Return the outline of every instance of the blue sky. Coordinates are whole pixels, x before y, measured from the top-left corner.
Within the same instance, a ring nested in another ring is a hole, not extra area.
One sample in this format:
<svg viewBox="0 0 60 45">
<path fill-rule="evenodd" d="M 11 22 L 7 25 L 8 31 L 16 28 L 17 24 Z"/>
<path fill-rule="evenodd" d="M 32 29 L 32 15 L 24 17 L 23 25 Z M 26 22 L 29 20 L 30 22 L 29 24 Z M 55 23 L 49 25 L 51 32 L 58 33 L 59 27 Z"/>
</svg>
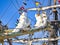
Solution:
<svg viewBox="0 0 60 45">
<path fill-rule="evenodd" d="M 16 21 L 19 16 L 20 16 L 18 10 L 21 6 L 23 6 L 26 8 L 36 7 L 34 3 L 35 0 L 29 0 L 26 1 L 27 5 L 25 6 L 24 6 L 22 2 L 25 0 L 21 1 L 23 0 L 17 0 L 18 2 L 18 6 L 16 0 L 0 0 L 0 20 L 1 20 L 3 25 L 6 25 L 7 24 L 9 28 L 14 28 L 15 26 Z M 28 11 L 27 14 L 28 12 L 28 17 L 31 17 L 35 22 L 35 17 L 34 16 L 37 11 Z M 42 6 L 46 6 L 49 5 L 48 2 L 48 0 L 44 1 L 45 0 L 37 0 L 35 1 L 39 1 L 42 5 Z M 32 21 L 33 24 L 32 25 L 36 23 Z M 13 19 L 12 17 L 13 15 Z M 13 3 L 12 4 L 12 2 L 13 2 Z M 44 3 L 43 4 L 43 2 L 44 2 Z"/>
<path fill-rule="evenodd" d="M 24 0 L 17 0 L 18 1 L 18 6 L 16 0 L 0 0 L 0 19 L 2 21 L 2 25 L 6 25 L 7 24 L 8 27 L 10 28 L 15 28 L 16 25 L 15 25 L 16 21 L 19 18 L 20 15 L 19 14 L 18 10 L 24 4 L 22 3 Z M 36 21 L 36 19 L 35 19 L 35 13 L 37 13 L 37 11 L 29 11 L 27 13 L 28 14 L 28 18 L 30 19 L 31 18 L 33 19 L 33 21 L 31 21 L 31 24 L 34 25 Z M 36 0 L 36 1 L 39 1 L 42 5 L 41 6 L 49 6 L 49 5 L 53 5 L 53 3 L 52 3 L 53 1 L 51 0 L 49 1 L 49 0 Z M 26 6 L 24 6 L 25 8 L 32 8 L 32 7 L 36 7 L 34 3 L 35 0 L 28 0 L 26 1 L 27 5 Z M 38 35 L 41 35 L 40 38 L 41 36 L 43 37 L 42 35 L 43 35 L 42 32 L 39 32 L 35 34 L 34 37 L 39 37 Z M 49 14 L 49 10 L 45 12 L 48 12 L 47 14 Z M 51 4 L 49 3 L 51 1 Z M 15 43 L 13 43 L 15 45 Z M 20 45 L 19 43 L 18 45 Z M 11 2 L 11 1 L 13 1 Z M 12 2 L 14 2 L 12 3 Z M 37 36 L 36 35 L 37 35 Z"/>
</svg>

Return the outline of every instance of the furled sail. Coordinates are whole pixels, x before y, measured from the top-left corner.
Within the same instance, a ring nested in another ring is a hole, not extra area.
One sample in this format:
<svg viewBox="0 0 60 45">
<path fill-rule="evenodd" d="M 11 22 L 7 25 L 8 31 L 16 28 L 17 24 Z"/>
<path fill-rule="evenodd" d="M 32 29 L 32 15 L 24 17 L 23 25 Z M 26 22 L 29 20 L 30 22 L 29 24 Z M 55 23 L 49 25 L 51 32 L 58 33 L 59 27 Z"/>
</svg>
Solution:
<svg viewBox="0 0 60 45">
<path fill-rule="evenodd" d="M 33 26 L 37 27 L 41 27 L 42 23 L 42 18 L 40 14 L 35 14 L 36 22 L 37 23 Z"/>
<path fill-rule="evenodd" d="M 36 23 L 34 26 L 37 28 L 41 27 L 45 27 L 47 24 L 47 17 L 45 12 L 40 15 L 36 14 L 35 13 Z"/>
<path fill-rule="evenodd" d="M 27 28 L 30 24 L 30 22 L 27 16 L 27 13 L 25 12 L 23 12 L 19 18 L 19 22 L 16 27 L 16 29 L 15 29 L 11 32 L 16 32 L 20 31 L 21 27 L 23 30 L 23 28 Z M 19 28 L 19 29 L 18 30 L 18 28 Z"/>
</svg>

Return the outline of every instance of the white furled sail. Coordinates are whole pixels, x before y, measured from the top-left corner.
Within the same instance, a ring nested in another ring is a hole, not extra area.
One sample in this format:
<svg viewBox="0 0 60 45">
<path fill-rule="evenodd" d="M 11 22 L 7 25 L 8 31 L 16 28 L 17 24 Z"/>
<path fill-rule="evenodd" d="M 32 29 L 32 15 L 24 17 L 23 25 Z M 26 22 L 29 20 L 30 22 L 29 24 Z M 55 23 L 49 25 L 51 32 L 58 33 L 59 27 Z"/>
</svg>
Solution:
<svg viewBox="0 0 60 45">
<path fill-rule="evenodd" d="M 37 28 L 42 26 L 42 18 L 40 14 L 35 14 L 36 22 L 36 24 L 34 26 Z"/>
<path fill-rule="evenodd" d="M 36 24 L 34 26 L 37 28 L 44 28 L 47 24 L 47 17 L 45 12 L 40 15 L 35 14 L 36 20 Z"/>
<path fill-rule="evenodd" d="M 11 32 L 19 32 L 21 28 L 24 29 L 22 28 L 27 28 L 30 24 L 30 22 L 27 16 L 27 13 L 25 12 L 23 12 L 19 18 L 19 22 L 17 26 L 16 25 L 16 29 L 15 29 Z M 18 30 L 18 28 L 19 28 L 19 29 Z"/>
</svg>

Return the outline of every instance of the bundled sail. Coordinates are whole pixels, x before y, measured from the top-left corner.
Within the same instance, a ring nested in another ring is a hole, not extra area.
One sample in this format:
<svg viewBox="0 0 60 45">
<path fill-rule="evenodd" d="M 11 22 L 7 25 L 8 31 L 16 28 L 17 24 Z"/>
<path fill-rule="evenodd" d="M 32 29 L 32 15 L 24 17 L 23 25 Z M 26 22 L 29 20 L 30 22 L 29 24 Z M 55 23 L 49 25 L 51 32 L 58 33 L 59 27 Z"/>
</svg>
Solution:
<svg viewBox="0 0 60 45">
<path fill-rule="evenodd" d="M 42 13 L 41 15 L 37 14 L 35 14 L 36 20 L 36 24 L 34 26 L 37 28 L 41 27 L 45 27 L 47 24 L 47 19 L 46 12 Z"/>
<path fill-rule="evenodd" d="M 16 27 L 17 28 L 12 31 L 13 32 L 19 32 L 21 28 L 22 29 L 24 29 L 28 28 L 29 25 L 30 27 L 30 22 L 27 16 L 27 13 L 25 12 L 23 12 L 19 18 L 19 22 Z M 42 28 L 46 26 L 47 24 L 47 19 L 46 12 L 44 12 L 40 15 L 41 14 L 35 14 L 36 22 L 37 23 L 33 26 L 36 28 L 40 28 L 38 27 Z M 19 28 L 19 29 L 18 29 L 18 28 Z"/>
<path fill-rule="evenodd" d="M 41 27 L 42 23 L 42 18 L 40 14 L 35 14 L 36 22 L 37 23 L 33 26 L 37 27 Z"/>
<path fill-rule="evenodd" d="M 30 22 L 27 16 L 27 13 L 25 12 L 23 12 L 19 18 L 19 23 L 17 24 L 16 29 L 15 29 L 11 32 L 16 32 L 20 31 L 20 29 L 26 28 L 30 25 Z M 19 29 L 18 29 L 18 28 L 19 28 Z"/>
</svg>

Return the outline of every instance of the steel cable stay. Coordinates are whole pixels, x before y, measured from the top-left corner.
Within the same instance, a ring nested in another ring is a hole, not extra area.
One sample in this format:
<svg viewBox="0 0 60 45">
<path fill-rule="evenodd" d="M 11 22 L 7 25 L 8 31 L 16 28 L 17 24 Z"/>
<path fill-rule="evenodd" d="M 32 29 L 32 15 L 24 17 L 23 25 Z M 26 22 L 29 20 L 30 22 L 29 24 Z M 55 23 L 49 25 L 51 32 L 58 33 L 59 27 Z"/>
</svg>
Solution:
<svg viewBox="0 0 60 45">
<path fill-rule="evenodd" d="M 8 25 L 11 21 L 13 18 L 15 14 L 16 16 L 17 10 L 9 20 L 6 25 Z M 12 45 L 11 41 L 9 40 L 11 39 L 7 39 L 8 43 L 11 45 Z M 8 29 L 9 29 L 9 28 L 8 27 Z"/>
<path fill-rule="evenodd" d="M 15 5 L 12 0 L 10 0 L 10 1 L 17 10 L 19 9 L 15 6 Z"/>
<path fill-rule="evenodd" d="M 12 0 L 9 1 L 13 4 L 16 9 L 18 9 L 12 1 Z M 9 20 L 7 24 L 6 25 L 8 24 L 10 20 Z M 10 6 L 10 5 L 9 4 L 9 6 Z M 6 10 L 7 10 L 7 9 L 6 8 Z"/>
<path fill-rule="evenodd" d="M 48 9 L 47 15 L 48 13 L 47 17 L 48 15 L 48 21 L 49 19 L 49 18 L 52 13 L 52 11 L 50 14 L 50 10 L 52 9 Z M 49 3 L 48 6 L 51 6 L 51 2 L 52 1 L 48 0 Z"/>
<path fill-rule="evenodd" d="M 49 3 L 48 6 L 51 6 L 51 2 L 52 1 L 48 0 Z M 46 14 L 49 14 L 50 10 L 51 9 L 48 9 L 48 13 Z M 49 20 L 49 15 L 47 16 L 48 18 L 47 19 Z M 42 5 L 44 4 L 44 0 L 43 0 L 43 4 Z M 44 11 L 43 9 L 42 13 Z M 45 30 L 44 33 L 45 35 Z M 47 36 L 48 38 L 48 35 Z"/>
<path fill-rule="evenodd" d="M 35 20 L 34 20 L 29 16 L 28 18 L 33 21 L 35 22 Z M 24 0 L 25 3 L 27 0 Z M 33 1 L 34 0 L 32 0 L 32 1 Z"/>
<path fill-rule="evenodd" d="M 33 22 L 37 22 L 35 20 L 30 17 L 27 17 Z M 30 25 L 32 25 L 31 22 Z"/>
<path fill-rule="evenodd" d="M 14 5 L 14 6 L 17 10 L 19 9 L 15 6 L 15 5 L 12 0 L 9 1 Z M 8 24 L 11 19 L 10 19 L 6 25 Z M 10 6 L 10 5 L 9 4 L 9 6 Z M 13 18 L 13 17 L 12 16 L 12 18 Z"/>
<path fill-rule="evenodd" d="M 7 9 L 6 7 L 6 11 L 4 13 L 7 11 L 8 11 L 8 10 L 11 5 L 11 3 L 8 7 Z M 3 15 L 1 18 L 4 17 Z M 4 25 L 7 26 L 7 25 L 8 24 Z"/>
<path fill-rule="evenodd" d="M 15 0 L 18 7 L 20 7 L 19 2 L 18 4 L 18 0 Z"/>
<path fill-rule="evenodd" d="M 6 24 L 6 25 L 10 24 L 8 23 L 12 21 L 11 20 L 14 16 L 16 13 L 16 11 Z M 31 17 L 27 17 L 34 22 L 36 21 L 31 18 Z M 11 29 L 15 29 L 13 28 L 8 28 Z M 17 29 L 19 29 L 18 27 Z"/>
<path fill-rule="evenodd" d="M 9 22 L 9 21 L 8 20 L 8 22 Z"/>
<path fill-rule="evenodd" d="M 31 17 L 27 17 L 31 19 L 29 20 L 33 20 L 35 23 L 35 19 L 34 21 Z M 16 0 L 17 5 L 18 5 L 18 1 Z M 23 1 L 26 2 L 26 0 Z"/>
<path fill-rule="evenodd" d="M 16 11 L 11 18 L 10 18 L 6 24 L 7 26 L 9 24 L 15 15 L 16 15 L 17 11 Z"/>
<path fill-rule="evenodd" d="M 36 21 L 29 16 L 28 19 L 29 17 L 31 21 L 32 20 L 34 22 Z"/>
<path fill-rule="evenodd" d="M 11 5 L 11 2 L 9 5 L 5 10 L 0 18 L 0 20 L 4 17 Z"/>
<path fill-rule="evenodd" d="M 1 19 L 0 20 L 3 18 L 10 7 L 11 5 L 11 1 L 8 7 L 7 7 L 3 13 L 3 14 L 5 14 L 0 17 Z M 9 39 L 7 39 L 10 45 L 12 45 Z M 3 45 L 3 44 L 2 43 L 2 45 Z"/>
<path fill-rule="evenodd" d="M 49 2 L 48 6 L 52 5 L 51 4 L 51 1 L 50 0 L 47 2 Z M 44 0 L 43 1 L 41 5 L 45 4 L 44 3 Z M 43 36 L 45 36 L 45 31 L 42 33 L 44 33 Z M 49 15 L 48 18 L 47 20 L 49 20 Z M 44 11 L 43 9 L 42 14 Z M 43 7 L 43 6 L 42 5 L 42 7 Z M 49 11 L 50 13 L 50 10 Z M 48 35 L 47 36 L 48 38 Z"/>
<path fill-rule="evenodd" d="M 35 1 L 37 0 L 32 0 L 32 1 L 35 5 Z M 33 20 L 30 16 L 29 18 L 35 22 L 37 21 Z M 35 6 L 37 9 L 36 5 Z"/>
<path fill-rule="evenodd" d="M 16 1 L 16 2 L 19 8 L 19 4 L 17 0 Z M 31 19 L 29 20 L 33 20 L 35 22 L 31 17 L 27 17 Z M 23 1 L 26 2 L 26 0 Z"/>
<path fill-rule="evenodd" d="M 11 18 L 9 20 L 6 25 L 10 24 L 8 23 L 11 22 L 11 20 L 14 16 L 16 13 L 16 11 Z M 31 17 L 27 17 L 34 22 L 36 21 L 31 18 Z M 15 29 L 13 28 L 8 28 L 11 29 Z M 19 29 L 18 27 L 17 29 Z"/>
</svg>

